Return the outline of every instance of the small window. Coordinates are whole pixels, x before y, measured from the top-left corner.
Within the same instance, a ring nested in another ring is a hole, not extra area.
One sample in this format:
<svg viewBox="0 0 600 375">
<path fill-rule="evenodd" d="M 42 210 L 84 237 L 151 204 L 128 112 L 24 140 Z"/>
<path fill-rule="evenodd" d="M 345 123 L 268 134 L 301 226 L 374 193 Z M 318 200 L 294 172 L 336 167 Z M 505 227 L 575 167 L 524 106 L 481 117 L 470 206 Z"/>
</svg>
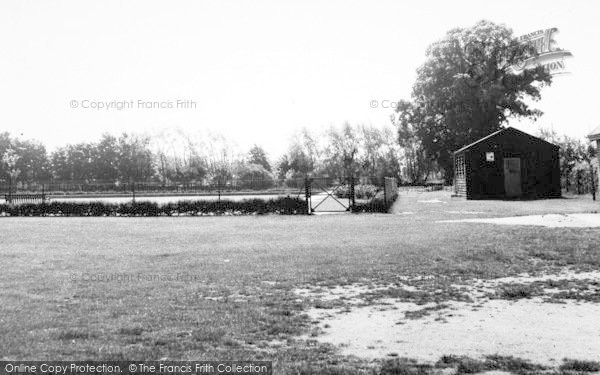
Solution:
<svg viewBox="0 0 600 375">
<path fill-rule="evenodd" d="M 486 161 L 489 162 L 493 162 L 495 161 L 495 157 L 494 152 L 486 152 Z"/>
</svg>

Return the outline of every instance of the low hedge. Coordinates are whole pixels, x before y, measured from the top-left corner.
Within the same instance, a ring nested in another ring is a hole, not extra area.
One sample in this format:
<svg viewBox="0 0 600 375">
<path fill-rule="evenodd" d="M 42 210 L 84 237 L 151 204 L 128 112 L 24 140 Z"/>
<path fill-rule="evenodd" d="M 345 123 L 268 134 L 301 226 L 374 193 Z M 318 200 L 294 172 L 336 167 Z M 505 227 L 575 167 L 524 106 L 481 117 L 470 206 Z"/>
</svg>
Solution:
<svg viewBox="0 0 600 375">
<path fill-rule="evenodd" d="M 380 196 L 373 199 L 366 203 L 356 203 L 353 205 L 352 212 L 355 213 L 388 213 L 390 208 L 394 203 L 397 196 L 391 199 L 386 202 L 383 196 Z"/>
<path fill-rule="evenodd" d="M 127 203 L 81 202 L 56 202 L 35 204 L 31 203 L 15 205 L 0 204 L 0 216 L 142 216 L 187 216 L 220 215 L 277 214 L 291 215 L 307 213 L 306 203 L 301 199 L 297 198 L 284 197 L 270 200 L 254 199 L 238 201 L 223 200 L 219 201 L 207 200 L 184 201 L 162 204 L 144 201 Z"/>
<path fill-rule="evenodd" d="M 381 189 L 374 185 L 366 184 L 357 184 L 354 188 L 355 199 L 369 199 L 374 198 Z M 335 195 L 339 198 L 348 198 L 350 194 L 350 185 L 343 185 L 335 190 Z"/>
</svg>

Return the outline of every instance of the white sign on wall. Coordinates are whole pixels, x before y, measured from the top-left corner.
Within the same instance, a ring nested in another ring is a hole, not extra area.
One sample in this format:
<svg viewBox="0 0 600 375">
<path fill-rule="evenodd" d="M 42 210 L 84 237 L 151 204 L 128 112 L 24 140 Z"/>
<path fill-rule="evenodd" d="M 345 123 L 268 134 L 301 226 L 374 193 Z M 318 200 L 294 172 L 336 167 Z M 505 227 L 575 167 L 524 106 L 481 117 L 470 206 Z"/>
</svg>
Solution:
<svg viewBox="0 0 600 375">
<path fill-rule="evenodd" d="M 486 161 L 489 162 L 494 162 L 495 158 L 494 156 L 494 152 L 486 152 Z"/>
</svg>

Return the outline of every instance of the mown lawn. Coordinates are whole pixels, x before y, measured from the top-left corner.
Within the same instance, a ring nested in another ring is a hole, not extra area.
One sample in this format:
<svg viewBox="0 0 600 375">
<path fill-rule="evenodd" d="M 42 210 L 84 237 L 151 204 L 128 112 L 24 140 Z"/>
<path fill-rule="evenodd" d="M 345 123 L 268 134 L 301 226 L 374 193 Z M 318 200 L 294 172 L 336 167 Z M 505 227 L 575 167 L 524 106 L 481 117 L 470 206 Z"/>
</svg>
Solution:
<svg viewBox="0 0 600 375">
<path fill-rule="evenodd" d="M 307 372 L 309 368 L 367 368 L 371 365 L 338 356 L 334 348 L 298 339 L 298 335 L 310 332 L 311 324 L 305 312 L 311 302 L 294 295 L 292 289 L 308 285 L 332 285 L 375 282 L 394 283 L 406 276 L 433 275 L 440 285 L 455 279 L 488 278 L 558 269 L 567 265 L 584 270 L 600 269 L 599 229 L 496 226 L 486 224 L 438 223 L 434 220 L 475 216 L 447 213 L 456 209 L 485 211 L 484 217 L 496 212 L 505 216 L 510 213 L 523 214 L 535 209 L 509 202 L 493 202 L 429 204 L 402 197 L 394 210 L 417 211 L 411 215 L 368 215 L 141 218 L 1 218 L 0 223 L 0 338 L 0 359 L 189 359 L 274 360 L 278 372 Z M 589 202 L 554 200 L 530 203 L 541 210 L 555 212 L 594 211 L 600 207 Z M 434 193 L 421 196 L 427 200 L 435 197 Z"/>
</svg>

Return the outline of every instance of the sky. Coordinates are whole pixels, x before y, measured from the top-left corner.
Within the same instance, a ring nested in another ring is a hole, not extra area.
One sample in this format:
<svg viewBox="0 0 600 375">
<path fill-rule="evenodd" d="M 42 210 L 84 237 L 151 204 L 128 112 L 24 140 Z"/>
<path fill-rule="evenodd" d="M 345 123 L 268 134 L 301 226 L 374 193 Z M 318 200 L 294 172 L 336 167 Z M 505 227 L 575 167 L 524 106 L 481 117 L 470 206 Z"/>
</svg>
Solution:
<svg viewBox="0 0 600 375">
<path fill-rule="evenodd" d="M 293 134 L 303 126 L 316 132 L 345 123 L 389 126 L 393 101 L 409 99 L 417 68 L 425 61 L 426 46 L 442 38 L 448 29 L 472 26 L 482 18 L 509 26 L 518 35 L 556 26 L 560 31 L 556 39 L 560 47 L 570 50 L 575 56 L 567 61 L 568 75 L 556 77 L 552 86 L 542 89 L 542 100 L 534 105 L 546 113 L 535 123 L 514 120 L 511 125 L 534 134 L 540 126 L 554 129 L 558 133 L 582 138 L 600 124 L 596 111 L 600 78 L 597 72 L 600 51 L 594 46 L 600 38 L 600 29 L 596 25 L 600 7 L 595 1 L 507 1 L 486 3 L 479 1 L 283 1 L 279 0 L 173 1 L 1 0 L 0 13 L 0 130 L 43 142 L 51 150 L 64 144 L 97 140 L 102 133 L 142 132 L 157 133 L 165 129 L 223 134 L 243 150 L 259 143 L 273 156 L 284 152 Z"/>
</svg>

